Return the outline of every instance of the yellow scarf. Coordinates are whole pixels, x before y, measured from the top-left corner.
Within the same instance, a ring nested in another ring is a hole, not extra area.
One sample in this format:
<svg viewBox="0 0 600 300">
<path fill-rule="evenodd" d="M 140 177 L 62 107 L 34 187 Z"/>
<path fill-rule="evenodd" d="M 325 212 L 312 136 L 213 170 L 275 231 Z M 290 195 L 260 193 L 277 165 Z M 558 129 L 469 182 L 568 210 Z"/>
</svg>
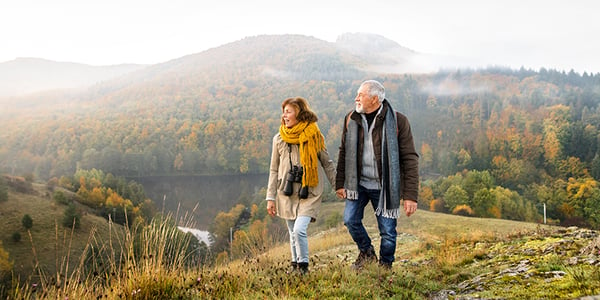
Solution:
<svg viewBox="0 0 600 300">
<path fill-rule="evenodd" d="M 282 140 L 290 144 L 299 144 L 300 162 L 304 169 L 302 181 L 302 185 L 313 187 L 318 185 L 318 158 L 317 153 L 326 148 L 325 147 L 324 138 L 315 122 L 309 123 L 305 121 L 304 122 L 300 122 L 293 127 L 289 128 L 282 124 L 279 130 Z"/>
</svg>

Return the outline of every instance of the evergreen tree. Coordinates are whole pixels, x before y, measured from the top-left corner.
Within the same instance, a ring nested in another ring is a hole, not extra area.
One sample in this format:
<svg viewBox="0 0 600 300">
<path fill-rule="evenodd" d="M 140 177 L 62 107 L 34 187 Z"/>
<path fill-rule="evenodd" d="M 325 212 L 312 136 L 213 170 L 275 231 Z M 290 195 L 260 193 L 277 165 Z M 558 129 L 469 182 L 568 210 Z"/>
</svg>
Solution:
<svg viewBox="0 0 600 300">
<path fill-rule="evenodd" d="M 79 228 L 80 224 L 80 216 L 76 209 L 74 204 L 69 204 L 67 208 L 65 210 L 62 223 L 64 227 L 71 228 L 71 227 L 78 228 Z"/>
<path fill-rule="evenodd" d="M 25 214 L 22 219 L 22 224 L 24 228 L 28 230 L 32 228 L 33 222 L 33 221 L 30 215 L 26 214 Z"/>
</svg>

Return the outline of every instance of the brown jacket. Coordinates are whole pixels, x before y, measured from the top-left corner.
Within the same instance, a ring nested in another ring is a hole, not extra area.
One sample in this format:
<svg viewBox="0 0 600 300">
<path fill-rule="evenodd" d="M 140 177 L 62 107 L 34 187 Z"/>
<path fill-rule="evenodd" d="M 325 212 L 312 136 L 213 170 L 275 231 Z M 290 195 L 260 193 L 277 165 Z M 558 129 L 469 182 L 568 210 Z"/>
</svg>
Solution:
<svg viewBox="0 0 600 300">
<path fill-rule="evenodd" d="M 406 116 L 396 111 L 397 126 L 398 128 L 398 140 L 401 176 L 401 197 L 405 199 L 417 201 L 418 195 L 419 184 L 418 161 L 419 157 L 415 149 L 413 138 L 409 122 Z M 362 126 L 362 116 L 353 110 L 344 117 L 344 125 L 341 143 L 339 150 L 336 180 L 335 186 L 336 190 L 344 187 L 345 175 L 345 150 L 347 127 L 348 122 L 357 122 L 358 126 L 358 144 L 357 153 L 358 157 L 362 156 L 364 136 L 365 129 Z M 382 129 L 386 112 L 390 107 L 386 100 L 383 100 L 383 108 L 374 121 L 375 127 L 372 134 L 373 143 L 379 176 L 381 179 L 381 161 Z M 362 159 L 356 159 L 358 174 L 359 179 L 362 168 Z"/>
<path fill-rule="evenodd" d="M 282 140 L 278 132 L 273 138 L 270 167 L 270 171 L 266 196 L 266 200 L 275 200 L 277 215 L 284 219 L 294 220 L 299 216 L 309 216 L 315 221 L 320 208 L 325 181 L 328 180 L 332 187 L 335 180 L 335 166 L 326 149 L 318 153 L 319 162 L 318 185 L 315 187 L 309 187 L 309 195 L 307 199 L 299 199 L 298 192 L 302 183 L 294 183 L 294 193 L 290 196 L 284 195 L 283 191 L 285 186 L 287 175 L 290 169 L 290 156 L 293 165 L 300 166 L 299 145 L 292 145 L 290 155 L 288 152 L 288 144 Z"/>
</svg>

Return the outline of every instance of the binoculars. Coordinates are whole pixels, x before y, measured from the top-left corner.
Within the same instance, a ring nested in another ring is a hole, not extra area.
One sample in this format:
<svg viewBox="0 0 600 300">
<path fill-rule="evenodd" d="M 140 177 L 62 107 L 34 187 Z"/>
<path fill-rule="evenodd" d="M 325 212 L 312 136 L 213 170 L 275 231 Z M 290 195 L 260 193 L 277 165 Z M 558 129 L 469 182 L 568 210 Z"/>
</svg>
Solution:
<svg viewBox="0 0 600 300">
<path fill-rule="evenodd" d="M 284 195 L 289 196 L 293 195 L 293 183 L 302 183 L 303 170 L 302 166 L 293 166 L 288 173 L 286 177 L 286 181 L 284 189 Z M 300 199 L 306 199 L 308 196 L 308 186 L 303 186 L 299 191 L 298 195 Z"/>
</svg>

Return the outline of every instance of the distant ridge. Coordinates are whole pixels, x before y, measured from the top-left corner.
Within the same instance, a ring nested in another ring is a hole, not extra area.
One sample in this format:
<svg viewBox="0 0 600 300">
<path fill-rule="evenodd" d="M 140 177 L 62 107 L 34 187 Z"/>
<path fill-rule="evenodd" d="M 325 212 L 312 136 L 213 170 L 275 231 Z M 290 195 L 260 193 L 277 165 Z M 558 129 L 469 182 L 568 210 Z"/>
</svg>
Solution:
<svg viewBox="0 0 600 300">
<path fill-rule="evenodd" d="M 130 64 L 125 64 L 106 66 L 93 66 L 84 64 L 68 62 L 60 62 L 39 58 L 24 57 L 5 62 L 0 63 L 0 97 L 20 96 L 47 90 L 66 89 L 81 88 L 109 79 L 115 78 L 120 76 L 145 67 L 144 65 Z"/>
<path fill-rule="evenodd" d="M 435 71 L 429 62 L 423 60 L 423 55 L 399 44 L 380 35 L 368 33 L 343 33 L 333 43 L 321 40 L 314 37 L 294 34 L 251 36 L 200 52 L 191 54 L 153 65 L 124 64 L 105 66 L 95 66 L 70 62 L 60 62 L 39 58 L 18 58 L 14 60 L 0 63 L 0 97 L 24 96 L 29 94 L 53 90 L 84 88 L 100 84 L 102 88 L 106 88 L 105 81 L 113 81 L 119 79 L 120 83 L 109 84 L 109 90 L 119 89 L 130 84 L 175 78 L 195 74 L 200 71 L 206 74 L 219 74 L 222 67 L 258 70 L 282 78 L 291 76 L 297 78 L 302 77 L 321 78 L 343 74 L 347 76 L 356 76 L 358 72 L 393 73 L 419 73 Z M 328 72 L 322 74 L 314 73 L 325 64 Z"/>
</svg>

